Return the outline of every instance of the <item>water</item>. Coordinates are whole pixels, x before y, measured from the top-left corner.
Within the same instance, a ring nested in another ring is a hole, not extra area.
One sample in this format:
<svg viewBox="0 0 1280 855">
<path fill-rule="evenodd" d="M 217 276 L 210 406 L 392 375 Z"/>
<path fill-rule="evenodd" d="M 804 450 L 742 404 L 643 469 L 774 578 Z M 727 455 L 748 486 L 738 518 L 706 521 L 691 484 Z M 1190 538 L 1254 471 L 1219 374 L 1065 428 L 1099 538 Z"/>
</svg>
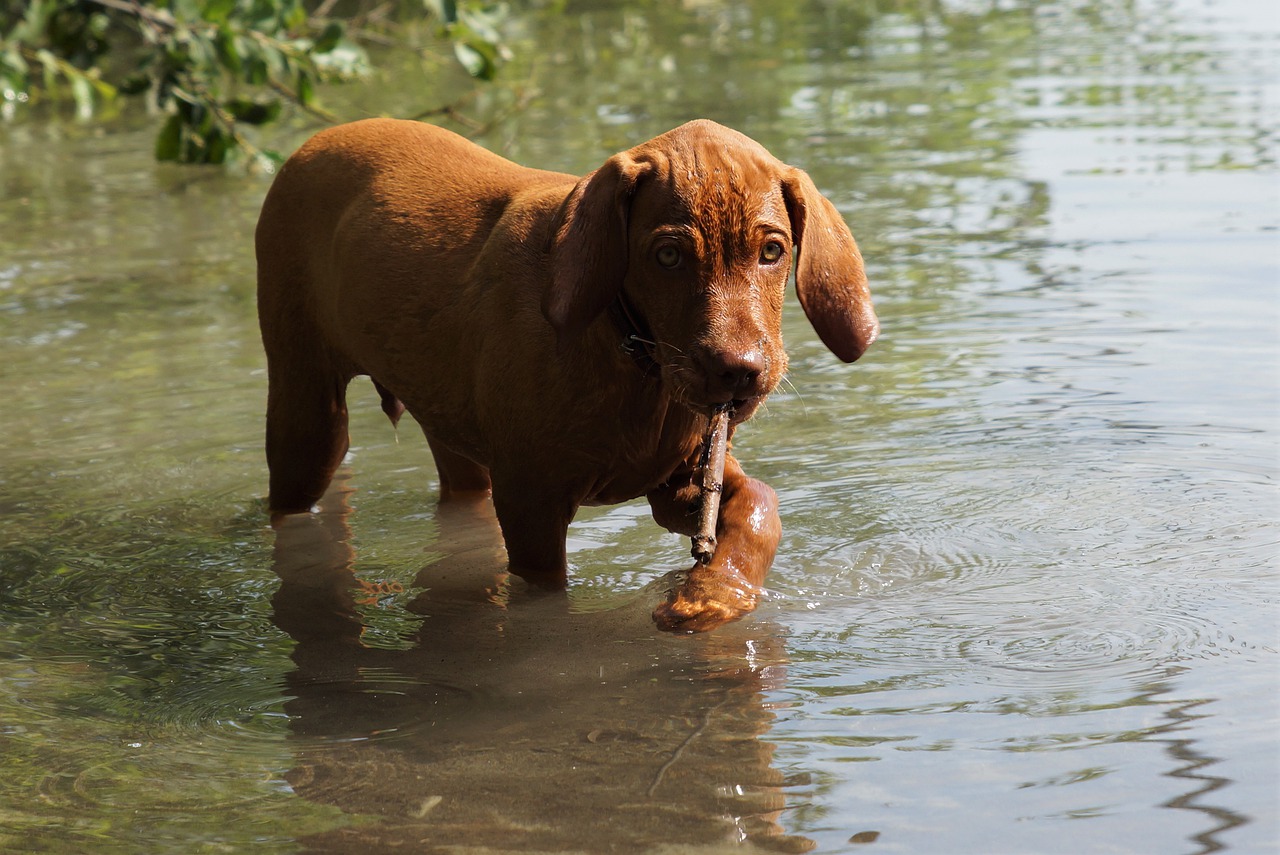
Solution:
<svg viewBox="0 0 1280 855">
<path fill-rule="evenodd" d="M 573 575 L 568 599 L 537 597 L 504 579 L 491 516 L 435 512 L 430 456 L 411 425 L 393 434 L 366 383 L 353 386 L 353 459 L 318 516 L 266 527 L 261 434 L 265 381 L 254 316 L 251 235 L 265 179 L 153 164 L 145 116 L 86 126 L 56 115 L 0 126 L 0 350 L 5 403 L 0 502 L 0 850 L 65 852 L 432 851 L 453 845 L 544 851 L 817 851 L 1023 853 L 1272 851 L 1280 843 L 1276 578 L 1280 404 L 1280 190 L 1276 162 L 1280 22 L 1267 2 L 949 4 L 920 15 L 870 3 L 592 4 L 518 19 L 514 89 L 485 91 L 474 103 L 485 145 L 526 163 L 584 173 L 615 151 L 699 114 L 736 126 L 809 172 L 848 217 L 866 255 L 885 335 L 860 364 L 839 366 L 793 310 L 787 326 L 793 381 L 742 433 L 736 449 L 748 470 L 778 489 L 786 528 L 768 599 L 752 618 L 703 637 L 657 635 L 647 618 L 686 545 L 652 525 L 642 504 L 585 512 L 571 532 Z M 336 107 L 410 113 L 447 100 L 458 81 L 407 58 L 375 87 L 329 94 Z M 277 132 L 286 149 L 311 130 L 301 125 Z"/>
</svg>

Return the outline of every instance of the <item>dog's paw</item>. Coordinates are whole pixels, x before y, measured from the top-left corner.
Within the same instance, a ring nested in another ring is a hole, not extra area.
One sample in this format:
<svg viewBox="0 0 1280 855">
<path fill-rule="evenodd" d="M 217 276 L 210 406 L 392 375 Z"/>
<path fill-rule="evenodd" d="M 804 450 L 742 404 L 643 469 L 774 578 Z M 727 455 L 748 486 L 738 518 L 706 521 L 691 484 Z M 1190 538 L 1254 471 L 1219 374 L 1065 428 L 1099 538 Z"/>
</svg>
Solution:
<svg viewBox="0 0 1280 855">
<path fill-rule="evenodd" d="M 654 610 L 653 619 L 659 628 L 666 631 L 691 633 L 708 631 L 748 614 L 756 608 L 761 590 L 739 578 L 714 577 L 692 577 L 669 595 L 668 599 Z"/>
</svg>

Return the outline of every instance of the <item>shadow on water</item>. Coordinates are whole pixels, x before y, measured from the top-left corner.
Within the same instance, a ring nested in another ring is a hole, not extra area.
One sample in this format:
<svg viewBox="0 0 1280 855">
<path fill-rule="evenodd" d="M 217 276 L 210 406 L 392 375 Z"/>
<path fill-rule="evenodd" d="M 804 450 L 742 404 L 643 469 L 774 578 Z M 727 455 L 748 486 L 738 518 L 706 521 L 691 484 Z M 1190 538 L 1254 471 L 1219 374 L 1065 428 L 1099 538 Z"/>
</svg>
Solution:
<svg viewBox="0 0 1280 855">
<path fill-rule="evenodd" d="M 1222 838 L 1226 833 L 1250 822 L 1251 818 L 1224 807 L 1202 803 L 1203 799 L 1231 787 L 1234 782 L 1230 778 L 1206 773 L 1209 768 L 1221 762 L 1221 758 L 1208 756 L 1196 747 L 1196 740 L 1188 738 L 1175 738 L 1171 736 L 1167 741 L 1167 754 L 1181 765 L 1167 773 L 1168 777 L 1188 781 L 1192 789 L 1165 802 L 1163 806 L 1173 809 L 1200 812 L 1213 826 L 1190 837 L 1201 848 L 1197 851 L 1203 855 L 1224 851 L 1229 848 Z M 1178 704 L 1167 711 L 1168 723 L 1154 729 L 1161 734 L 1171 734 L 1192 728 L 1196 720 L 1209 716 L 1195 713 L 1196 708 L 1212 702 L 1208 700 L 1195 700 Z"/>
<path fill-rule="evenodd" d="M 641 851 L 675 840 L 682 846 L 752 843 L 771 851 L 808 852 L 814 842 L 782 833 L 786 780 L 770 765 L 775 747 L 759 738 L 774 718 L 763 693 L 781 688 L 786 654 L 776 627 L 756 620 L 710 636 L 669 638 L 652 629 L 647 606 L 574 614 L 565 596 L 536 594 L 507 581 L 496 521 L 489 503 L 443 506 L 437 516 L 446 557 L 423 569 L 416 582 L 424 589 L 409 607 L 422 621 L 401 650 L 368 645 L 358 607 L 379 596 L 379 586 L 360 580 L 351 543 L 349 489 L 339 482 L 322 501 L 319 514 L 290 517 L 278 528 L 272 563 L 281 583 L 273 599 L 273 621 L 296 642 L 286 704 L 295 761 L 285 778 L 299 796 L 363 818 L 350 826 L 303 839 L 308 851 L 379 851 L 411 846 L 473 846 L 534 850 Z"/>
</svg>

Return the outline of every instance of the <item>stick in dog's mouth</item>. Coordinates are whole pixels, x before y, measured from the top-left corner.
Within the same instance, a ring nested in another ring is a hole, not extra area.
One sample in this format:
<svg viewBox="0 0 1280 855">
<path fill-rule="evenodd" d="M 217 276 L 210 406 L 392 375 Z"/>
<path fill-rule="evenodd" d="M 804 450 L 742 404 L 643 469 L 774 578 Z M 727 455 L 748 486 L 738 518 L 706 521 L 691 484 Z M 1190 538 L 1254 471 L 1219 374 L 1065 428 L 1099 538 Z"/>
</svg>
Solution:
<svg viewBox="0 0 1280 855">
<path fill-rule="evenodd" d="M 692 537 L 692 556 L 701 564 L 706 565 L 710 563 L 717 547 L 716 528 L 722 491 L 729 426 L 733 413 L 733 403 L 718 404 L 712 411 L 701 457 L 701 506 L 698 530 Z"/>
</svg>

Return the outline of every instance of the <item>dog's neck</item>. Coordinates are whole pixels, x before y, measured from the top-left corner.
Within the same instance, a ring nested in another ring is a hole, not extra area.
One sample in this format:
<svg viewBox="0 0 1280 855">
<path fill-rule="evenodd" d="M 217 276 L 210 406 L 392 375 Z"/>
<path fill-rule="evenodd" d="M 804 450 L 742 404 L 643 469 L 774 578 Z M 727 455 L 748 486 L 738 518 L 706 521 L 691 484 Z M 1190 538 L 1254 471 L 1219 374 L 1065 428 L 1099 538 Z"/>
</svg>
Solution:
<svg viewBox="0 0 1280 855">
<path fill-rule="evenodd" d="M 609 307 L 610 316 L 617 330 L 621 335 L 620 346 L 623 351 L 628 354 L 646 376 L 658 366 L 653 354 L 656 345 L 647 324 L 631 304 L 624 291 L 620 290 L 617 298 Z"/>
</svg>

